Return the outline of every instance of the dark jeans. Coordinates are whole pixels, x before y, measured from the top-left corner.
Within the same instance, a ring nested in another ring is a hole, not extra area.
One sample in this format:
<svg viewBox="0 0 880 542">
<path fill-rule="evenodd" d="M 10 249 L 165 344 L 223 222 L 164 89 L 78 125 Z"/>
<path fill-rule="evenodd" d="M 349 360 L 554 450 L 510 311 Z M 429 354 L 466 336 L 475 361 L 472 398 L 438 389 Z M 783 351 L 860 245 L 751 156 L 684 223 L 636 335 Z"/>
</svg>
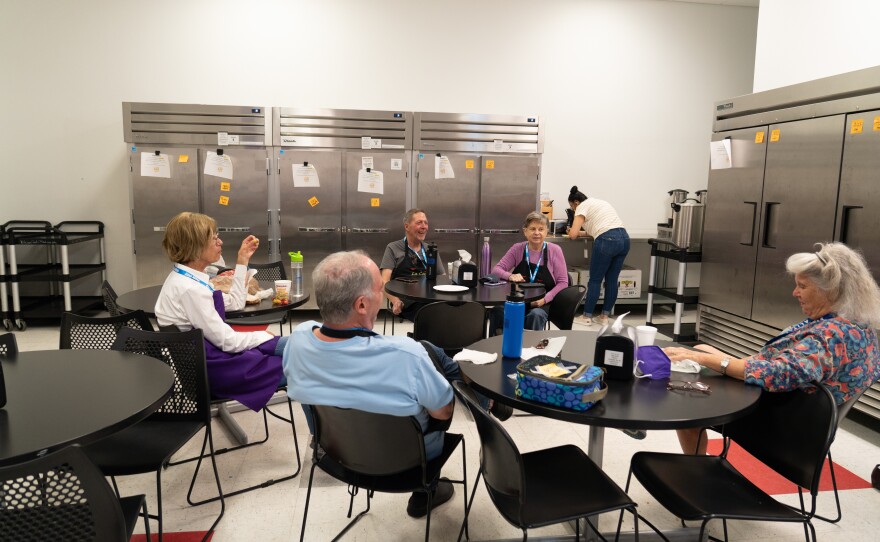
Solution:
<svg viewBox="0 0 880 542">
<path fill-rule="evenodd" d="M 586 316 L 592 316 L 599 297 L 601 282 L 605 282 L 605 295 L 602 310 L 602 314 L 610 315 L 617 300 L 618 280 L 625 258 L 630 248 L 630 238 L 624 228 L 617 228 L 608 231 L 599 236 L 593 243 L 593 252 L 590 259 L 590 274 L 584 310 Z"/>
</svg>

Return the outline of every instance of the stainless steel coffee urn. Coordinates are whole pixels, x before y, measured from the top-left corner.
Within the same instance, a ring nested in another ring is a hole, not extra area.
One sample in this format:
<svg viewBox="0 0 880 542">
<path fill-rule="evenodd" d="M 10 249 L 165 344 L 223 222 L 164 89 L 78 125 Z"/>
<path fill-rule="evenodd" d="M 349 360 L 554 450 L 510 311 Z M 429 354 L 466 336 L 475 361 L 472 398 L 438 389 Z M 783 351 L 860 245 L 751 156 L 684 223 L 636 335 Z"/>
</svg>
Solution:
<svg viewBox="0 0 880 542">
<path fill-rule="evenodd" d="M 681 203 L 672 204 L 673 212 L 672 242 L 681 249 L 685 249 L 689 252 L 697 252 L 701 251 L 703 224 L 705 205 L 697 200 L 690 198 Z"/>
<path fill-rule="evenodd" d="M 667 192 L 671 199 L 669 202 L 669 208 L 667 220 L 665 223 L 658 223 L 658 239 L 668 240 L 672 240 L 672 234 L 675 217 L 675 206 L 682 203 L 687 199 L 688 191 L 681 189 L 674 189 Z"/>
</svg>

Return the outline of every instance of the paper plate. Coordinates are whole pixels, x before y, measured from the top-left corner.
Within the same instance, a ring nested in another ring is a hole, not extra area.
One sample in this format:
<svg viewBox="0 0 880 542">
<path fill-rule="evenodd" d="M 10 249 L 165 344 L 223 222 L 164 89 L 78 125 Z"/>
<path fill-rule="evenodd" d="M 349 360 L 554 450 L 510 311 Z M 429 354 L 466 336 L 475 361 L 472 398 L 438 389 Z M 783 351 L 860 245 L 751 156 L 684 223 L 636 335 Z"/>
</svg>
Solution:
<svg viewBox="0 0 880 542">
<path fill-rule="evenodd" d="M 437 285 L 433 286 L 434 290 L 442 292 L 459 292 L 468 291 L 469 289 L 468 287 L 460 285 Z"/>
</svg>

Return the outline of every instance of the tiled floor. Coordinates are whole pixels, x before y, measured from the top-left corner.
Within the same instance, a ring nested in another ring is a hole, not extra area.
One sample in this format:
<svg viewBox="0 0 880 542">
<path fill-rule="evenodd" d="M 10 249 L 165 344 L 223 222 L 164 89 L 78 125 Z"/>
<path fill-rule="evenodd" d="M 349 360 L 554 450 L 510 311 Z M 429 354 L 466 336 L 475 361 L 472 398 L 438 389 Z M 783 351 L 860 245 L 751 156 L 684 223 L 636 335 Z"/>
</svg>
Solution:
<svg viewBox="0 0 880 542">
<path fill-rule="evenodd" d="M 294 408 L 304 468 L 299 478 L 228 499 L 224 516 L 213 538 L 215 542 L 254 540 L 275 541 L 298 539 L 303 515 L 310 457 L 306 455 L 307 429 L 300 409 Z M 226 491 L 287 473 L 292 467 L 294 453 L 291 433 L 282 423 L 270 418 L 271 437 L 268 443 L 217 457 L 223 485 Z M 376 494 L 369 514 L 345 537 L 346 541 L 423 540 L 424 520 L 410 519 L 405 512 L 408 495 Z M 844 518 L 837 526 L 815 521 L 820 541 L 876 540 L 880 524 L 880 492 L 872 489 L 842 491 Z M 186 493 L 194 467 L 192 463 L 167 469 L 162 476 L 166 531 L 205 530 L 219 511 L 218 503 L 191 508 L 186 501 Z M 306 540 L 329 540 L 347 521 L 348 495 L 344 487 L 317 470 L 310 509 Z M 503 424 L 523 452 L 570 442 L 586 450 L 590 427 L 526 416 L 512 418 Z M 850 419 L 843 421 L 832 449 L 835 461 L 867 480 L 880 458 L 880 434 L 875 426 L 871 428 Z M 604 470 L 623 487 L 631 454 L 639 450 L 679 451 L 675 435 L 668 431 L 650 431 L 646 440 L 636 441 L 615 430 L 606 430 Z M 483 487 L 479 489 L 470 520 L 470 539 L 521 538 L 521 532 L 505 522 L 495 510 Z M 735 522 L 729 527 L 731 541 L 771 540 L 784 542 L 803 540 L 803 531 L 799 525 Z M 434 512 L 431 525 L 432 540 L 445 541 L 456 540 L 463 515 L 462 492 L 458 488 L 454 499 Z M 469 483 L 473 481 L 479 461 L 479 437 L 459 405 L 450 430 L 465 434 Z M 640 513 L 661 528 L 677 528 L 678 521 L 653 501 L 636 483 L 629 493 L 638 504 Z M 58 348 L 58 333 L 56 328 L 32 327 L 16 335 L 21 350 Z M 150 508 L 155 508 L 155 478 L 150 475 L 119 479 L 122 493 L 147 493 Z M 262 416 L 246 410 L 233 415 L 252 437 L 262 432 Z M 205 469 L 195 490 L 195 498 L 212 495 L 213 479 Z M 455 453 L 444 472 L 451 477 L 461 477 L 460 452 Z M 530 531 L 530 537 L 565 533 L 567 528 L 558 526 Z M 820 512 L 833 513 L 833 496 L 824 492 L 820 498 Z M 221 425 L 214 423 L 216 445 L 223 447 L 229 440 Z M 180 453 L 192 455 L 201 439 L 196 438 Z M 411 329 L 410 324 L 397 322 L 394 333 L 400 335 Z M 602 529 L 611 529 L 617 520 L 608 516 L 601 521 Z M 366 502 L 363 492 L 356 499 L 356 510 Z M 796 495 L 785 496 L 785 501 L 796 505 Z M 303 319 L 316 318 L 316 313 L 305 313 Z M 287 409 L 280 404 L 273 407 L 280 412 Z M 631 520 L 626 519 L 625 528 L 632 529 Z M 381 316 L 376 329 L 381 332 Z M 638 323 L 638 314 L 631 323 Z"/>
</svg>

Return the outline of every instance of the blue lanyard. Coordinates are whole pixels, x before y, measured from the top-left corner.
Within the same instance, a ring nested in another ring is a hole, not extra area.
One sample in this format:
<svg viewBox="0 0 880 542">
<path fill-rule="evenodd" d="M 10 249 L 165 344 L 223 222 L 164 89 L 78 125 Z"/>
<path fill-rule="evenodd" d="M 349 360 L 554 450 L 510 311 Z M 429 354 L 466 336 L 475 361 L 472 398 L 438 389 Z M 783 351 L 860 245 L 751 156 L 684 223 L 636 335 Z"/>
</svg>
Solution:
<svg viewBox="0 0 880 542">
<path fill-rule="evenodd" d="M 787 335 L 792 334 L 808 325 L 818 321 L 834 318 L 835 314 L 829 313 L 818 319 L 814 319 L 808 318 L 801 322 L 783 330 L 780 334 L 767 341 L 764 345 L 767 345 Z"/>
<path fill-rule="evenodd" d="M 427 270 L 427 259 L 423 243 L 420 243 L 421 257 L 419 260 L 422 264 Z M 409 247 L 408 242 L 406 237 L 404 237 L 403 242 L 404 242 L 405 250 L 412 250 L 415 255 L 419 258 L 418 253 L 417 253 Z"/>
<path fill-rule="evenodd" d="M 546 242 L 543 243 L 541 254 L 537 263 L 534 271 L 531 269 L 529 257 L 528 243 L 527 241 L 525 248 L 525 258 L 527 266 L 530 276 L 530 282 L 534 283 L 537 275 L 538 271 L 543 259 L 543 254 L 546 249 Z"/>
<path fill-rule="evenodd" d="M 214 290 L 213 286 L 206 282 L 195 276 L 191 273 L 178 267 L 175 264 L 174 271 L 181 275 L 189 278 L 207 287 L 212 293 Z"/>
</svg>

